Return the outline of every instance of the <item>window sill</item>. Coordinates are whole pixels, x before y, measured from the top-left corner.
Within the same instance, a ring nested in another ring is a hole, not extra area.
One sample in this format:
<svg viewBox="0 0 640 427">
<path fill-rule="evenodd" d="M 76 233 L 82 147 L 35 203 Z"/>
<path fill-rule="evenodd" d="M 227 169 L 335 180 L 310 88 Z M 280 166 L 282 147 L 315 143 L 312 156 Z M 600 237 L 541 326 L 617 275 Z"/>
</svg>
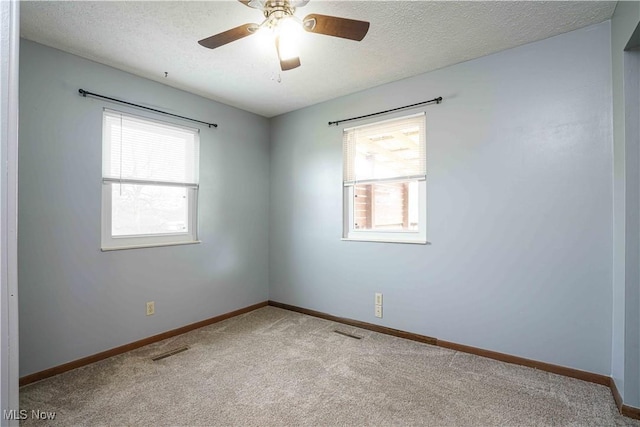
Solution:
<svg viewBox="0 0 640 427">
<path fill-rule="evenodd" d="M 427 241 L 413 240 L 404 240 L 384 239 L 362 238 L 341 238 L 342 241 L 353 241 L 362 242 L 385 243 L 391 243 L 410 244 L 427 245 L 431 245 L 431 243 Z"/>
<path fill-rule="evenodd" d="M 165 243 L 148 244 L 140 245 L 136 245 L 113 247 L 102 247 L 101 250 L 103 252 L 108 252 L 113 251 L 134 249 L 147 248 L 159 247 L 172 246 L 177 246 L 198 244 L 202 242 L 198 240 L 196 241 L 183 242 Z"/>
</svg>

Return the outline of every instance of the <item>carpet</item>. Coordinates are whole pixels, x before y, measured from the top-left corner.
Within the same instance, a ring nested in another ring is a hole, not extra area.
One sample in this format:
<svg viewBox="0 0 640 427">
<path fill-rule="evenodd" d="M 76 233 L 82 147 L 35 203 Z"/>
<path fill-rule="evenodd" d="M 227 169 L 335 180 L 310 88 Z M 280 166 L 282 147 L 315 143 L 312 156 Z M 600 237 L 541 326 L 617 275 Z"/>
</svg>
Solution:
<svg viewBox="0 0 640 427">
<path fill-rule="evenodd" d="M 264 308 L 22 387 L 20 391 L 20 407 L 27 415 L 21 426 L 63 425 L 110 426 L 128 425 L 179 426 L 521 426 L 640 426 L 640 422 L 619 415 L 608 387 L 352 327 L 273 307 Z M 190 349 L 157 361 L 151 358 L 184 346 Z M 30 411 L 55 414 L 55 419 L 43 421 Z M 362 337 L 358 339 L 334 332 L 336 330 Z"/>
</svg>

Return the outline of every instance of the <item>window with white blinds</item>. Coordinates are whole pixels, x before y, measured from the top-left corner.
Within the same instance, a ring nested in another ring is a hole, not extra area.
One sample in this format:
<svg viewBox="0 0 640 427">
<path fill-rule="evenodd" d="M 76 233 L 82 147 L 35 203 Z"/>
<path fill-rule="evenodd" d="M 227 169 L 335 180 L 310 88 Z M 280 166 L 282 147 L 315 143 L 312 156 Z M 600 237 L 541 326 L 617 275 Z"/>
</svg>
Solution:
<svg viewBox="0 0 640 427">
<path fill-rule="evenodd" d="M 347 240 L 360 240 L 417 243 L 426 243 L 426 135 L 425 114 L 421 113 L 343 130 L 344 220 L 343 238 Z"/>
<path fill-rule="evenodd" d="M 197 241 L 197 204 L 199 149 L 199 130 L 179 126 L 105 109 L 103 115 L 103 136 L 102 167 L 103 185 L 102 246 L 104 250 L 174 244 L 193 243 Z"/>
</svg>

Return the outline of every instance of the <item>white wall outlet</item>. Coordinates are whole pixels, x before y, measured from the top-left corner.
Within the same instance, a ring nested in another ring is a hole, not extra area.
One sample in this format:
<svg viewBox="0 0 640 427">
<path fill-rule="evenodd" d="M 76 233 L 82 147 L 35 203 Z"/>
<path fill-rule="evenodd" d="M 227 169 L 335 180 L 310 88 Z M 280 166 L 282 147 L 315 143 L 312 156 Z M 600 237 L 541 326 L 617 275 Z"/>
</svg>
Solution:
<svg viewBox="0 0 640 427">
<path fill-rule="evenodd" d="M 380 318 L 384 317 L 383 316 L 382 311 L 382 306 L 380 305 L 375 305 L 375 317 Z"/>
<path fill-rule="evenodd" d="M 375 293 L 375 305 L 379 305 L 382 306 L 383 304 L 383 294 L 381 293 Z"/>
<path fill-rule="evenodd" d="M 149 316 L 154 314 L 155 312 L 155 303 L 152 301 L 146 303 L 146 315 Z"/>
</svg>

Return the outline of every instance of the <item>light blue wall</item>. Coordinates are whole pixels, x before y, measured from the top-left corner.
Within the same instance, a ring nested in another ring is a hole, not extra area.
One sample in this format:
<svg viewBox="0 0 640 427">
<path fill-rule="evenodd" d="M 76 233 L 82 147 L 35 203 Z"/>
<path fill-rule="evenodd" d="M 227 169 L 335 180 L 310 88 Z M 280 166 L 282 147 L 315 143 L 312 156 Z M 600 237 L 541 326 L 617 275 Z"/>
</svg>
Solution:
<svg viewBox="0 0 640 427">
<path fill-rule="evenodd" d="M 272 300 L 464 344 L 607 375 L 611 369 L 613 174 L 612 143 L 610 22 L 606 22 L 549 39 L 347 96 L 271 119 L 270 296 Z M 423 108 L 427 112 L 428 246 L 341 241 L 342 207 L 342 161 L 341 128 L 327 126 L 327 122 L 418 102 L 443 95 L 444 103 Z M 384 319 L 374 318 L 373 292 L 384 293 Z"/>
<path fill-rule="evenodd" d="M 631 140 L 625 139 L 625 55 L 629 60 L 629 53 L 625 53 L 624 49 L 640 20 L 640 1 L 620 1 L 617 6 L 611 22 L 613 115 L 614 155 L 614 264 L 613 299 L 612 376 L 626 404 L 640 408 L 640 349 L 637 344 L 640 336 L 638 289 L 640 287 L 638 265 L 638 217 L 639 213 L 637 208 L 639 183 L 634 177 L 640 165 L 639 159 L 627 155 L 628 148 L 637 153 L 637 140 L 634 146 Z M 637 124 L 640 118 L 635 118 Z"/>
<path fill-rule="evenodd" d="M 268 233 L 269 123 L 267 119 L 46 47 L 25 40 L 21 42 L 20 85 L 19 231 L 20 370 L 22 376 L 150 336 L 260 302 L 268 300 Z M 101 143 L 102 111 L 103 106 L 144 115 L 146 113 L 78 95 L 79 88 L 220 124 L 218 129 L 201 128 L 199 215 L 201 244 L 110 252 L 100 252 L 101 178 Z M 145 301 L 155 301 L 156 315 L 145 317 Z"/>
</svg>

